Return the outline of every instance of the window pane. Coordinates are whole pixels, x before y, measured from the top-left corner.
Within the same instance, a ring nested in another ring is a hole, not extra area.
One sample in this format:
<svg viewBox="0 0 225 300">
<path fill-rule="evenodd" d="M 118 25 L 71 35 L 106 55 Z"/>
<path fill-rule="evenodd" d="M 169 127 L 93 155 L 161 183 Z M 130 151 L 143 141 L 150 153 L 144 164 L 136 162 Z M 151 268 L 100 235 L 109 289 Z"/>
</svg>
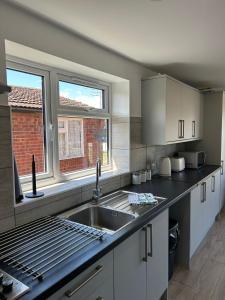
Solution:
<svg viewBox="0 0 225 300">
<path fill-rule="evenodd" d="M 80 85 L 78 84 L 70 83 L 62 81 L 59 81 L 59 92 L 60 100 L 59 98 L 60 105 L 63 105 L 75 107 L 76 109 L 83 110 L 99 109 L 103 109 L 103 90 L 89 87 Z"/>
<path fill-rule="evenodd" d="M 108 153 L 108 120 L 104 119 L 90 118 L 82 118 L 72 117 L 58 116 L 58 124 L 62 124 L 64 121 L 64 128 L 58 128 L 59 151 L 60 169 L 61 173 L 65 173 L 88 169 L 95 167 L 97 157 L 100 157 L 102 161 L 102 165 L 107 165 L 109 160 Z"/>
<path fill-rule="evenodd" d="M 32 155 L 35 154 L 37 173 L 42 173 L 46 171 L 45 141 L 44 120 L 44 96 L 43 85 L 44 77 L 11 69 L 7 69 L 7 81 L 10 86 L 12 86 L 12 90 L 9 94 L 9 104 L 12 108 L 12 127 L 13 149 L 17 164 L 19 175 L 22 176 L 31 174 L 31 165 Z"/>
</svg>

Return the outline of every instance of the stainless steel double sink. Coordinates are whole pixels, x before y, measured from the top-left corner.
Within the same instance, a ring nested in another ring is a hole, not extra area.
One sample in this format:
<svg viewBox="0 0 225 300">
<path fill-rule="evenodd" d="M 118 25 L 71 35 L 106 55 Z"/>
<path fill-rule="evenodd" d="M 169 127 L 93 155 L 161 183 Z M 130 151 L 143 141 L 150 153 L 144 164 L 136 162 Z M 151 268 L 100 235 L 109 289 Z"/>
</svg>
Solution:
<svg viewBox="0 0 225 300">
<path fill-rule="evenodd" d="M 122 191 L 116 192 L 101 198 L 97 204 L 86 204 L 74 209 L 68 211 L 58 216 L 68 219 L 68 220 L 82 224 L 99 229 L 108 233 L 112 234 L 123 228 L 125 226 L 132 222 L 136 218 L 144 213 L 151 208 L 151 206 L 134 207 L 129 204 L 128 199 L 128 194 Z"/>
</svg>

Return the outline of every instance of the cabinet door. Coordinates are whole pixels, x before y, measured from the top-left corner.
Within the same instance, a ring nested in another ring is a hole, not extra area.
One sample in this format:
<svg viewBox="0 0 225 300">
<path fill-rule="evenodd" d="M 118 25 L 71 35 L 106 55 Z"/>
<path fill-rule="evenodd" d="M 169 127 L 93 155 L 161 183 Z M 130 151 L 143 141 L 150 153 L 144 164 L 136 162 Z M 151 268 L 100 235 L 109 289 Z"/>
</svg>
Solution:
<svg viewBox="0 0 225 300">
<path fill-rule="evenodd" d="M 181 110 L 181 85 L 175 81 L 170 79 L 167 79 L 166 84 L 166 126 L 165 131 L 166 129 L 166 142 L 171 142 L 176 141 L 180 139 L 182 139 L 181 124 L 180 120 L 181 118 L 180 114 Z"/>
<path fill-rule="evenodd" d="M 193 98 L 194 91 L 193 89 L 187 86 L 183 85 L 182 88 L 181 107 L 181 115 L 180 117 L 183 121 L 184 122 L 183 127 L 183 133 L 184 139 L 192 139 L 192 122 L 194 119 L 194 96 Z"/>
<path fill-rule="evenodd" d="M 209 177 L 205 182 L 206 186 L 205 187 L 205 224 L 205 235 L 208 232 L 215 220 L 215 218 L 214 214 L 215 210 L 213 198 L 212 185 L 212 177 Z"/>
<path fill-rule="evenodd" d="M 166 210 L 152 220 L 148 225 L 149 243 L 147 271 L 147 300 L 159 300 L 162 295 L 168 286 L 168 210 Z M 129 298 L 132 299 L 140 299 L 138 298 Z"/>
<path fill-rule="evenodd" d="M 113 300 L 113 252 L 110 252 L 103 257 L 86 270 L 79 275 L 70 282 L 60 289 L 54 294 L 47 299 L 51 300 L 69 300 L 67 299 L 76 300 L 94 300 L 104 298 L 102 299 Z"/>
<path fill-rule="evenodd" d="M 193 115 L 194 117 L 192 121 L 192 138 L 197 138 L 195 139 L 201 138 L 202 122 L 201 105 L 201 96 L 200 92 L 196 91 L 194 91 L 193 94 L 193 109 L 194 107 Z"/>
<path fill-rule="evenodd" d="M 190 194 L 190 257 L 193 257 L 192 256 L 200 244 L 203 239 L 205 235 L 204 220 L 205 209 L 204 200 L 204 184 L 200 184 L 192 190 Z"/>
<path fill-rule="evenodd" d="M 224 161 L 222 161 L 221 174 L 221 181 L 220 196 L 220 210 L 224 207 L 225 199 L 225 176 L 224 165 Z"/>
<path fill-rule="evenodd" d="M 217 171 L 213 176 L 212 174 L 211 181 L 211 187 L 212 193 L 211 198 L 212 202 L 213 216 L 214 220 L 220 210 L 220 182 L 221 178 L 220 171 Z"/>
<path fill-rule="evenodd" d="M 147 253 L 146 246 L 146 237 L 147 229 L 145 228 L 142 230 L 140 230 L 123 242 L 114 249 L 114 294 L 115 300 L 132 300 L 130 299 L 146 300 L 146 270 L 147 266 L 146 257 Z"/>
</svg>

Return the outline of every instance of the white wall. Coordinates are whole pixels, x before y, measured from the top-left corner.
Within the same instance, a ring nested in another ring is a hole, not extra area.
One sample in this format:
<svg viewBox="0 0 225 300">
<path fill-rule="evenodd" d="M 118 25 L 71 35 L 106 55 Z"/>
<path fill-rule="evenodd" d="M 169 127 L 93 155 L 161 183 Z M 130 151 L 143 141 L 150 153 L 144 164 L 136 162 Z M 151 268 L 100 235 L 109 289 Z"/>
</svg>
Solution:
<svg viewBox="0 0 225 300">
<path fill-rule="evenodd" d="M 150 70 L 134 62 L 98 46 L 84 39 L 54 25 L 44 20 L 42 20 L 11 5 L 11 4 L 0 2 L 0 19 L 1 37 L 35 49 L 40 50 L 59 57 L 96 69 L 100 70 L 104 72 L 130 80 L 130 110 L 131 116 L 141 116 L 141 106 L 140 102 L 141 92 L 141 78 L 155 74 Z M 3 59 L 4 51 L 2 51 L 0 61 Z"/>
<path fill-rule="evenodd" d="M 106 49 L 92 43 L 43 19 L 40 19 L 29 12 L 26 12 L 6 2 L 0 1 L 0 80 L 5 81 L 5 39 L 67 60 L 94 69 L 119 77 L 123 78 L 129 81 L 129 89 L 130 97 L 127 111 L 131 113 L 127 117 L 130 123 L 130 116 L 135 117 L 141 117 L 141 78 L 156 74 L 155 73 L 139 64 Z M 7 207 L 10 212 L 9 218 L 5 221 L 4 214 L 0 216 L 0 220 L 1 230 L 8 228 L 14 225 L 14 220 L 18 224 L 23 223 L 26 218 L 22 213 L 23 209 L 20 206 L 15 208 L 15 216 L 13 209 L 14 201 L 12 193 L 13 190 L 12 165 L 8 170 L 12 173 L 8 180 L 0 181 L 0 192 L 6 189 L 11 192 L 11 196 L 8 197 L 9 204 L 0 202 L 0 212 L 3 212 Z M 64 208 L 61 207 L 64 201 L 57 204 L 53 203 L 48 207 L 44 200 L 35 208 L 36 202 L 32 202 L 31 206 L 27 206 L 26 216 L 29 216 L 29 220 L 39 216 L 44 213 L 50 214 Z M 143 155 L 145 160 L 146 152 L 145 145 L 141 145 L 139 149 L 132 149 L 131 156 L 129 159 L 129 139 L 127 143 L 128 149 L 125 144 L 120 150 L 121 145 L 117 145 L 118 140 L 114 142 L 115 148 L 114 150 L 117 154 L 117 162 L 120 161 L 124 162 L 124 157 L 123 152 L 126 152 L 126 160 L 128 157 L 128 162 L 134 162 L 137 156 Z M 67 208 L 75 203 L 74 197 L 76 189 L 68 195 Z M 0 96 L 0 107 L 7 104 L 7 96 Z M 11 144 L 9 141 L 8 148 L 3 150 L 7 152 L 11 155 Z M 79 201 L 83 200 L 82 192 L 79 192 Z M 121 176 L 121 185 L 125 184 Z M 118 188 L 118 182 L 115 182 L 115 187 Z M 134 168 L 139 168 L 138 162 Z M 124 120 L 117 122 L 123 124 Z M 129 126 L 128 124 L 127 129 L 129 135 Z M 10 134 L 10 127 L 7 133 Z M 52 202 L 56 201 L 53 197 Z M 3 149 L 0 144 L 0 150 Z M 112 187 L 110 186 L 109 192 Z M 42 210 L 38 207 L 41 206 Z"/>
</svg>

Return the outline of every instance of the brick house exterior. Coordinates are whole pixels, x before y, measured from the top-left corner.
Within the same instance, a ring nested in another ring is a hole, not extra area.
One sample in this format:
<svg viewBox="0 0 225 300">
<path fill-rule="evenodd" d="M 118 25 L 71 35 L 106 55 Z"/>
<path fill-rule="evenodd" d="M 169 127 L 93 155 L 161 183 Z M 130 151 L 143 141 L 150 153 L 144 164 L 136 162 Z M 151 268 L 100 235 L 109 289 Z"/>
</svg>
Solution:
<svg viewBox="0 0 225 300">
<path fill-rule="evenodd" d="M 12 108 L 12 125 L 13 145 L 13 149 L 16 159 L 18 170 L 20 176 L 26 175 L 31 173 L 31 162 L 32 154 L 35 154 L 37 172 L 44 172 L 45 170 L 44 139 L 43 128 L 42 99 L 41 90 L 37 89 L 18 87 L 12 87 L 12 91 L 9 95 L 9 104 Z M 63 173 L 94 167 L 96 161 L 97 153 L 101 153 L 101 145 L 96 140 L 96 136 L 105 125 L 105 121 L 100 119 L 84 118 L 83 121 L 83 154 L 79 157 L 71 157 L 60 160 L 60 171 Z M 68 103 L 82 107 L 87 105 L 81 103 L 67 98 L 61 97 L 60 102 L 62 101 L 66 104 Z"/>
</svg>

